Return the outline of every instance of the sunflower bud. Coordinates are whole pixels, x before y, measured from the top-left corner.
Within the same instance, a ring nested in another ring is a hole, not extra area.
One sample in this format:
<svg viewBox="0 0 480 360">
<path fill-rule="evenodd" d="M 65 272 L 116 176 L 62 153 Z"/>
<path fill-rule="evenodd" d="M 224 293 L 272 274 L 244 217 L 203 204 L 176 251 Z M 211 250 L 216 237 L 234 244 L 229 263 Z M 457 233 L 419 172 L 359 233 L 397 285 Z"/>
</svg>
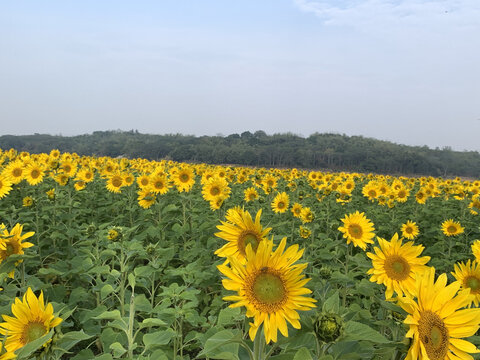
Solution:
<svg viewBox="0 0 480 360">
<path fill-rule="evenodd" d="M 322 266 L 319 270 L 319 274 L 321 278 L 325 279 L 329 279 L 331 276 L 332 272 L 331 268 L 330 268 L 326 266 Z"/>
<path fill-rule="evenodd" d="M 314 322 L 314 328 L 315 334 L 319 340 L 327 343 L 336 341 L 340 337 L 343 335 L 344 327 L 344 321 L 339 315 L 331 313 L 320 313 L 317 317 Z"/>
</svg>

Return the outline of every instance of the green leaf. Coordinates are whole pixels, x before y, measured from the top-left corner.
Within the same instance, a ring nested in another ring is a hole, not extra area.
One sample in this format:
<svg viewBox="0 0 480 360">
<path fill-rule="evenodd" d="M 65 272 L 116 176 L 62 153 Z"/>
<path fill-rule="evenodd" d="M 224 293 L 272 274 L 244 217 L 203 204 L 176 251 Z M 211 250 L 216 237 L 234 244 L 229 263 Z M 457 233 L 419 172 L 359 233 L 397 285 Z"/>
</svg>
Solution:
<svg viewBox="0 0 480 360">
<path fill-rule="evenodd" d="M 135 279 L 135 275 L 133 273 L 129 273 L 128 276 L 128 281 L 129 285 L 133 290 L 135 287 L 136 283 Z"/>
<path fill-rule="evenodd" d="M 163 321 L 161 319 L 155 318 L 146 318 L 148 319 L 144 319 L 140 325 L 139 328 L 143 328 L 157 326 L 167 326 L 167 324 Z"/>
<path fill-rule="evenodd" d="M 100 292 L 102 301 L 104 299 L 113 292 L 115 291 L 112 285 L 108 284 L 107 284 L 102 287 Z"/>
<path fill-rule="evenodd" d="M 217 325 L 222 326 L 224 326 L 232 323 L 232 320 L 234 317 L 239 315 L 241 311 L 239 307 L 233 308 L 228 307 L 221 310 L 220 311 L 218 316 Z"/>
<path fill-rule="evenodd" d="M 121 315 L 119 310 L 114 310 L 110 311 L 106 311 L 99 315 L 95 317 L 93 317 L 93 319 L 100 320 L 122 320 Z"/>
<path fill-rule="evenodd" d="M 337 290 L 325 301 L 322 307 L 323 311 L 329 312 L 338 313 L 339 309 L 339 302 L 340 304 L 339 298 L 339 294 L 338 290 Z"/>
<path fill-rule="evenodd" d="M 63 353 L 67 352 L 69 350 L 75 345 L 79 342 L 88 339 L 92 337 L 91 335 L 85 334 L 83 330 L 79 331 L 75 331 L 69 332 L 61 336 L 59 340 L 55 343 L 55 348 L 57 348 L 63 351 Z"/>
<path fill-rule="evenodd" d="M 207 357 L 212 359 L 233 360 L 238 360 L 238 352 L 239 346 L 238 342 L 241 340 L 241 335 L 239 332 L 236 334 L 229 330 L 223 330 L 216 333 L 208 339 L 205 343 L 204 350 L 197 356 L 202 357 Z"/>
<path fill-rule="evenodd" d="M 306 347 L 303 347 L 297 351 L 293 359 L 294 360 L 313 360 L 313 359 L 309 351 Z"/>
<path fill-rule="evenodd" d="M 51 339 L 54 333 L 54 329 L 53 328 L 50 332 L 43 336 L 35 340 L 30 342 L 21 348 L 20 348 L 16 354 L 17 356 L 17 360 L 24 359 L 30 359 L 31 354 L 32 354 L 37 350 L 40 348 Z"/>
<path fill-rule="evenodd" d="M 341 341 L 353 341 L 351 340 L 357 341 L 364 340 L 382 344 L 389 343 L 389 340 L 387 339 L 377 331 L 365 324 L 353 321 L 349 321 L 345 324 L 345 328 L 346 336 Z"/>
<path fill-rule="evenodd" d="M 176 334 L 174 330 L 170 328 L 169 329 L 158 331 L 153 333 L 147 334 L 143 336 L 143 341 L 145 346 L 145 350 L 148 350 L 153 349 L 158 346 L 167 345 L 170 341 Z"/>
<path fill-rule="evenodd" d="M 110 345 L 110 350 L 113 350 L 113 355 L 118 358 L 119 357 L 120 357 L 125 353 L 128 351 L 118 342 L 115 342 Z"/>
</svg>

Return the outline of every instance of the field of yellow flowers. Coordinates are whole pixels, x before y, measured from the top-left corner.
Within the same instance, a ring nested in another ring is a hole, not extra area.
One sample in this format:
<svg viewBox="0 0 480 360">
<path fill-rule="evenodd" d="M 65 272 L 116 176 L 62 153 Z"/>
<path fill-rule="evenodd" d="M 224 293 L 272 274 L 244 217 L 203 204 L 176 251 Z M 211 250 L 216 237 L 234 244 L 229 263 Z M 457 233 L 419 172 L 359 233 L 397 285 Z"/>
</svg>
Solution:
<svg viewBox="0 0 480 360">
<path fill-rule="evenodd" d="M 49 154 L 33 154 L 0 149 L 0 336 L 0 359 L 85 360 L 133 359 L 154 360 L 219 359 L 229 360 L 442 359 L 478 359 L 480 337 L 476 336 L 480 324 L 480 180 L 399 177 L 369 174 L 254 168 L 84 156 L 52 150 Z"/>
</svg>

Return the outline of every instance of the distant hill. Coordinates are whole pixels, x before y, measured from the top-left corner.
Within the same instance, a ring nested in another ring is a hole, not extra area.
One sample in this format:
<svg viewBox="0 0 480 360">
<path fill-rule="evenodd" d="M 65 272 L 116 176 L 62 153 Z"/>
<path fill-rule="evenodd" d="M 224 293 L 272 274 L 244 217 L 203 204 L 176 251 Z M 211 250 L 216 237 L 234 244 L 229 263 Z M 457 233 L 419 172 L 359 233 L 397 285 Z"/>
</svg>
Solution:
<svg viewBox="0 0 480 360">
<path fill-rule="evenodd" d="M 33 153 L 49 152 L 56 148 L 63 152 L 75 152 L 81 155 L 109 156 L 114 157 L 122 155 L 130 158 L 167 159 L 215 164 L 232 164 L 267 167 L 291 167 L 315 169 L 328 169 L 336 171 L 372 172 L 376 173 L 416 175 L 480 177 L 480 153 L 475 151 L 460 152 L 449 149 L 431 149 L 426 146 L 420 147 L 407 146 L 360 136 L 350 136 L 327 133 L 315 133 L 305 138 L 291 133 L 268 135 L 263 131 L 249 132 L 224 136 L 196 136 L 176 134 L 159 135 L 145 134 L 132 130 L 130 131 L 98 131 L 88 134 L 70 137 L 39 134 L 20 136 L 5 135 L 0 137 L 0 147 L 4 150 L 12 148 Z"/>
</svg>

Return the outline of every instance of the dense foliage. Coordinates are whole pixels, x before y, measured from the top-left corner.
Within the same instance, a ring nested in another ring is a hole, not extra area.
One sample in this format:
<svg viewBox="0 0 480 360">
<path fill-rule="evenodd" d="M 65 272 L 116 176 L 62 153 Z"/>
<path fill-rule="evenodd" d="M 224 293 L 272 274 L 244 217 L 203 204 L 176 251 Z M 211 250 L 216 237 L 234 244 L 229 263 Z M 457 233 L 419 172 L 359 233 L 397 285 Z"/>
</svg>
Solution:
<svg viewBox="0 0 480 360">
<path fill-rule="evenodd" d="M 0 151 L 0 225 L 0 304 L 2 344 L 0 359 L 36 359 L 109 360 L 116 359 L 163 360 L 219 359 L 228 360 L 264 360 L 405 359 L 408 351 L 420 351 L 423 342 L 436 360 L 448 352 L 461 354 L 448 359 L 470 359 L 480 340 L 475 334 L 480 325 L 480 265 L 480 227 L 480 180 L 444 179 L 429 177 L 410 178 L 368 174 L 222 166 L 136 159 L 132 160 L 81 156 L 54 150 L 40 155 L 10 151 Z M 264 314 L 275 309 L 276 317 L 265 318 Z M 441 318 L 435 314 L 439 309 L 449 309 Z M 429 309 L 425 315 L 418 311 L 419 306 Z"/>
<path fill-rule="evenodd" d="M 203 162 L 213 164 L 234 164 L 252 166 L 279 167 L 296 167 L 312 169 L 328 169 L 338 171 L 352 171 L 397 174 L 480 177 L 480 154 L 474 151 L 466 152 L 453 151 L 447 147 L 443 149 L 431 149 L 425 146 L 421 147 L 406 146 L 359 136 L 315 133 L 305 138 L 297 135 L 289 134 L 281 134 L 267 135 L 264 131 L 248 132 L 226 136 L 217 136 L 159 135 L 141 134 L 136 131 L 97 131 L 92 134 L 69 137 L 36 134 L 25 136 L 16 136 L 6 135 L 0 137 L 0 147 L 35 153 L 48 152 L 53 148 L 85 155 L 138 158 L 157 160 L 162 159 L 171 159 L 176 161 Z"/>
</svg>

